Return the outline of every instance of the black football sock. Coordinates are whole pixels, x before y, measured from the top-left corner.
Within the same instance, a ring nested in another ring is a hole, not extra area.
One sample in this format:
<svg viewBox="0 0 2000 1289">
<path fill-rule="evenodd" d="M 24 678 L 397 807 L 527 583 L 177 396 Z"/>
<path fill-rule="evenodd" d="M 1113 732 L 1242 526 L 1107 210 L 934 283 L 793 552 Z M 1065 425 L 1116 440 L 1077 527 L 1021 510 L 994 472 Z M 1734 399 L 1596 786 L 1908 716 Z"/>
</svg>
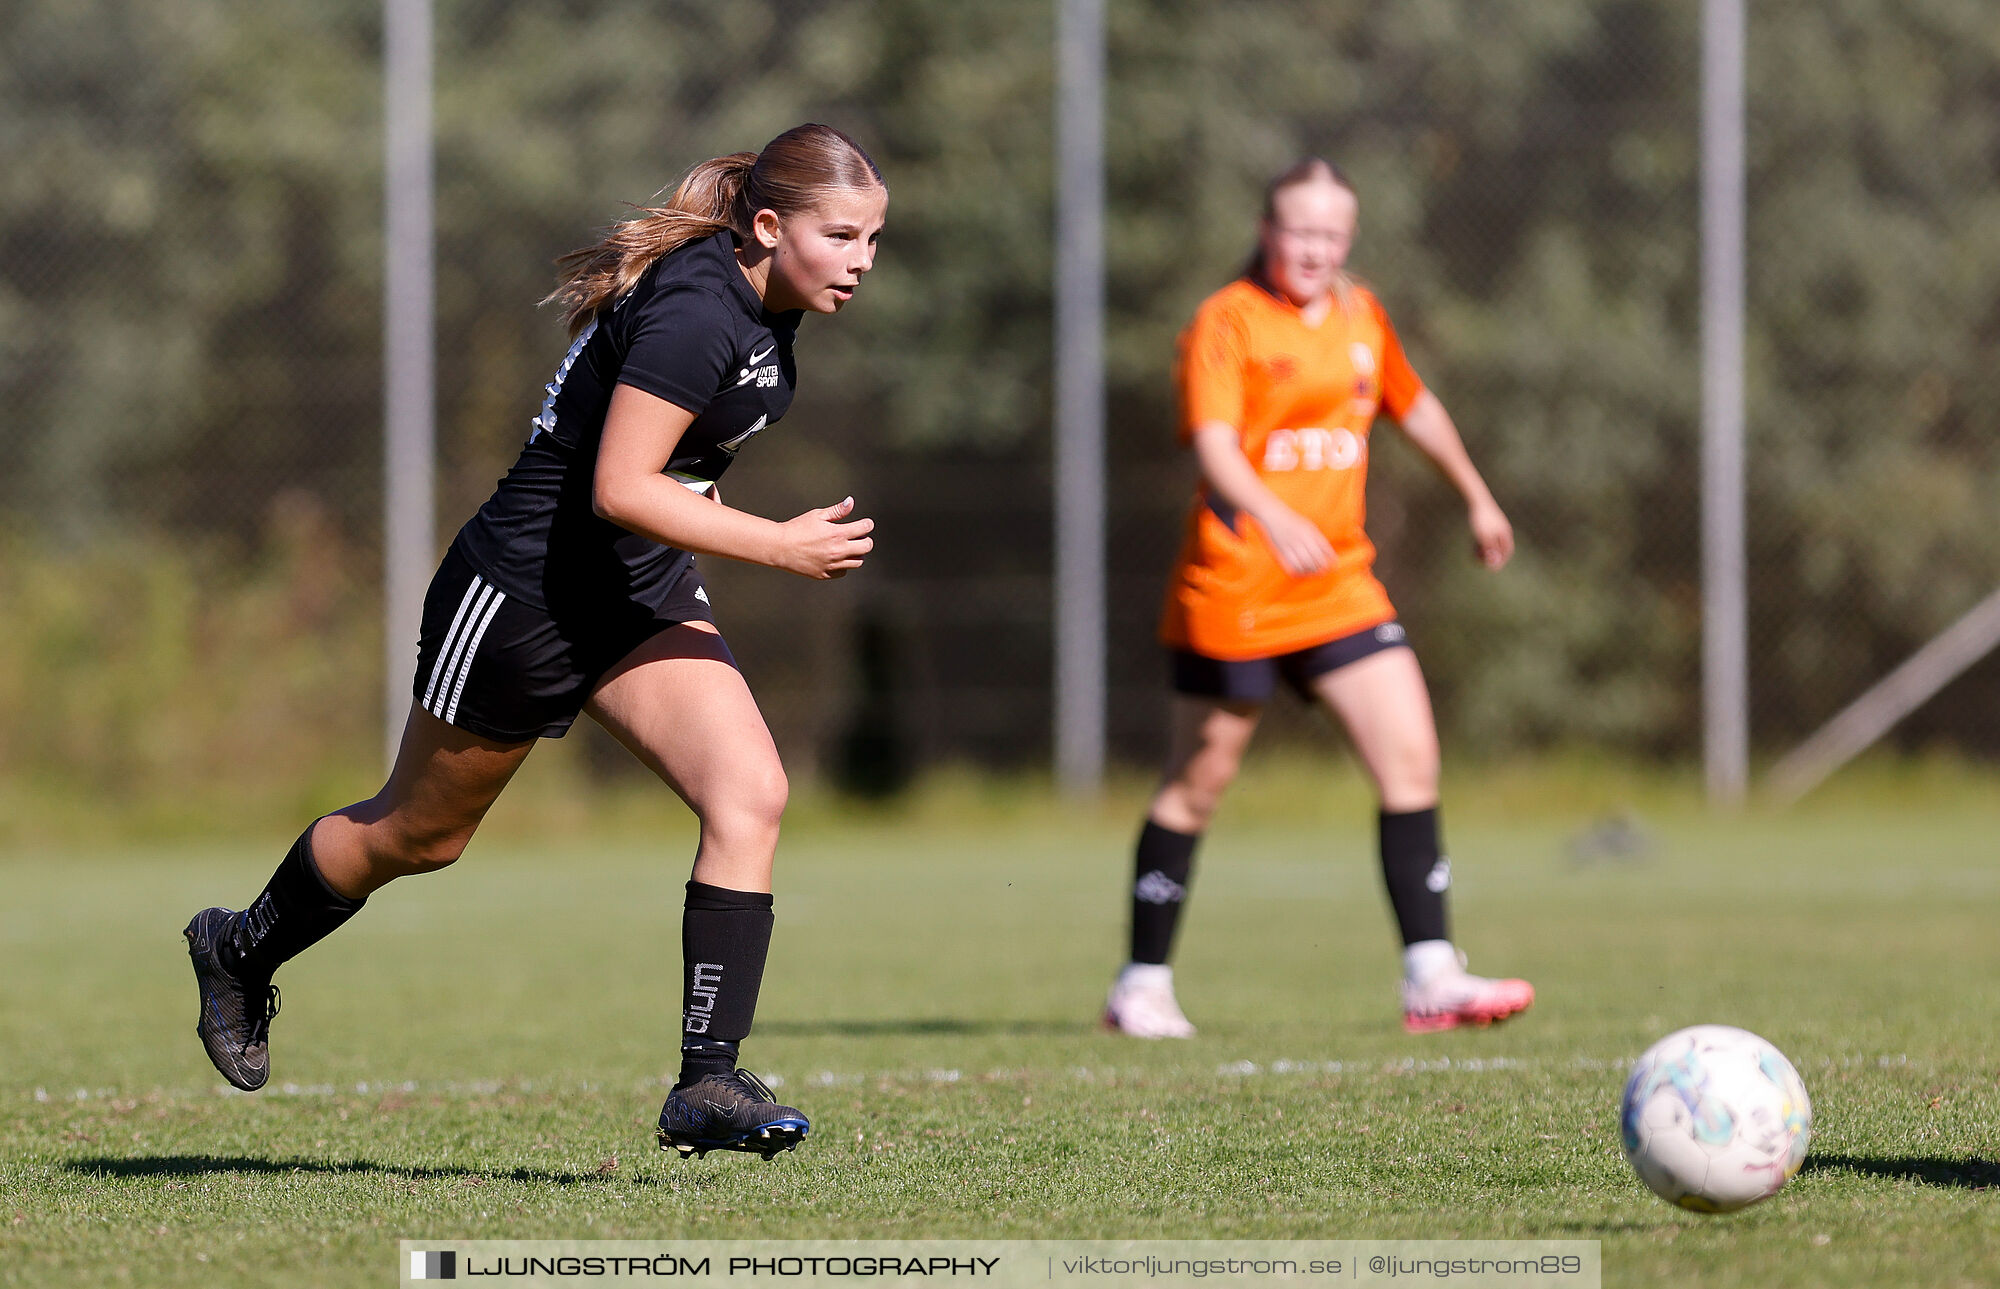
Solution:
<svg viewBox="0 0 2000 1289">
<path fill-rule="evenodd" d="M 248 980 L 268 980 L 279 966 L 336 930 L 363 907 L 365 899 L 353 900 L 331 889 L 320 872 L 312 854 L 311 839 L 316 820 L 297 839 L 256 900 L 233 920 L 233 934 L 224 940 L 219 951 L 225 968 Z"/>
<path fill-rule="evenodd" d="M 1166 964 L 1182 909 L 1188 893 L 1194 852 L 1202 836 L 1172 831 L 1148 820 L 1142 830 L 1135 851 L 1135 876 L 1131 906 L 1130 962 L 1146 964 Z"/>
<path fill-rule="evenodd" d="M 1450 883 L 1450 860 L 1441 854 L 1437 808 L 1403 813 L 1380 812 L 1378 818 L 1382 871 L 1391 903 L 1405 947 L 1418 942 L 1448 940 L 1445 893 Z"/>
<path fill-rule="evenodd" d="M 728 1073 L 736 1067 L 739 1043 L 750 1033 L 774 921 L 772 894 L 736 891 L 692 881 L 688 881 L 682 932 L 684 967 L 684 1005 L 680 1071 L 677 1086 L 685 1086 L 710 1073 Z"/>
</svg>

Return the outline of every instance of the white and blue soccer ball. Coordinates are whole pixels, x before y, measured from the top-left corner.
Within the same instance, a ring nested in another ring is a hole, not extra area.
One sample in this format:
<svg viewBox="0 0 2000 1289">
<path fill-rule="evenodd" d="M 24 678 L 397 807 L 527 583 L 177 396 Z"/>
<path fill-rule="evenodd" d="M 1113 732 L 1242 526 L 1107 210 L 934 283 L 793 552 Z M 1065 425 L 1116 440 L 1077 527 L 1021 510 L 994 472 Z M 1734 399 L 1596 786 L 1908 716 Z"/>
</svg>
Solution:
<svg viewBox="0 0 2000 1289">
<path fill-rule="evenodd" d="M 1648 1048 L 1637 1060 L 1625 1087 L 1620 1114 L 1624 1154 L 1646 1186 L 1667 1201 L 1693 1211 L 1718 1214 L 1740 1209 L 1772 1196 L 1801 1169 L 1808 1147 L 1812 1115 L 1809 1097 L 1796 1069 L 1775 1046 L 1751 1032 L 1729 1026 L 1701 1025 L 1676 1031 Z"/>
</svg>

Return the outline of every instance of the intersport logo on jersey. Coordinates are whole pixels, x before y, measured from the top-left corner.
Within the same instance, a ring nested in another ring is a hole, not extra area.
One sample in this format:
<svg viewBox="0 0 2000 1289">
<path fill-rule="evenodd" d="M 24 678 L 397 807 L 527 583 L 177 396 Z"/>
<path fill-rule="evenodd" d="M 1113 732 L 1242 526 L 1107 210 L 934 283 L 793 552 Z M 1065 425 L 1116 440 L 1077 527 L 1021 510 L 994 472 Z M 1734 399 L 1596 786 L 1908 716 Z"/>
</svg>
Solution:
<svg viewBox="0 0 2000 1289">
<path fill-rule="evenodd" d="M 765 365 L 763 360 L 771 355 L 775 345 L 754 354 L 741 369 L 736 383 L 739 388 L 754 380 L 757 388 L 768 388 L 777 385 L 780 377 L 779 365 L 773 364 Z"/>
</svg>

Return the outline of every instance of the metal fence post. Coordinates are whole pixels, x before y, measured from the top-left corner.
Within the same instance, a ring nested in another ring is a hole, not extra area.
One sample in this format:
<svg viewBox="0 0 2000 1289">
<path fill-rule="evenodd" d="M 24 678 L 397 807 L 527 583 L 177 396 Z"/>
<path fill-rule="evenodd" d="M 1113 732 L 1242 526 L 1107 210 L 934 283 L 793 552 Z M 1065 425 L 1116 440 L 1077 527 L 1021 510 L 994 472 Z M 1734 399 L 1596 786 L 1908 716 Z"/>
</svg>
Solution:
<svg viewBox="0 0 2000 1289">
<path fill-rule="evenodd" d="M 1702 549 L 1704 761 L 1709 798 L 1720 805 L 1741 802 L 1747 786 L 1748 727 L 1747 638 L 1744 504 L 1744 370 L 1743 366 L 1745 199 L 1744 170 L 1744 12 L 1742 0 L 1704 0 L 1702 103 Z"/>
<path fill-rule="evenodd" d="M 432 81 L 432 23 L 430 0 L 384 0 L 385 56 L 384 453 L 384 734 L 386 763 L 392 767 L 409 702 L 409 676 L 414 663 L 423 597 L 435 555 L 435 426 Z"/>
<path fill-rule="evenodd" d="M 1103 343 L 1104 253 L 1103 91 L 1105 52 L 1103 0 L 1059 0 L 1057 31 L 1054 453 L 1056 502 L 1054 611 L 1055 637 L 1054 715 L 1057 777 L 1065 791 L 1086 795 L 1100 786 L 1105 758 L 1105 504 Z"/>
</svg>

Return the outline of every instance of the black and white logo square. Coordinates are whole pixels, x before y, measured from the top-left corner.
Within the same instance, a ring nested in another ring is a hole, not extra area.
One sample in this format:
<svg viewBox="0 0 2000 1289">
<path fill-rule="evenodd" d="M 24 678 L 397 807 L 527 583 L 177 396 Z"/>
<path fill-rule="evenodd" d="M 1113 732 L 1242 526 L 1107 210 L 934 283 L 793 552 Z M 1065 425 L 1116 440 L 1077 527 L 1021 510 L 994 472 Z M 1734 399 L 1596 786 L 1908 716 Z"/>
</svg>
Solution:
<svg viewBox="0 0 2000 1289">
<path fill-rule="evenodd" d="M 458 1271 L 456 1251 L 412 1251 L 409 1255 L 410 1261 L 409 1278 L 417 1280 L 456 1279 Z"/>
</svg>

